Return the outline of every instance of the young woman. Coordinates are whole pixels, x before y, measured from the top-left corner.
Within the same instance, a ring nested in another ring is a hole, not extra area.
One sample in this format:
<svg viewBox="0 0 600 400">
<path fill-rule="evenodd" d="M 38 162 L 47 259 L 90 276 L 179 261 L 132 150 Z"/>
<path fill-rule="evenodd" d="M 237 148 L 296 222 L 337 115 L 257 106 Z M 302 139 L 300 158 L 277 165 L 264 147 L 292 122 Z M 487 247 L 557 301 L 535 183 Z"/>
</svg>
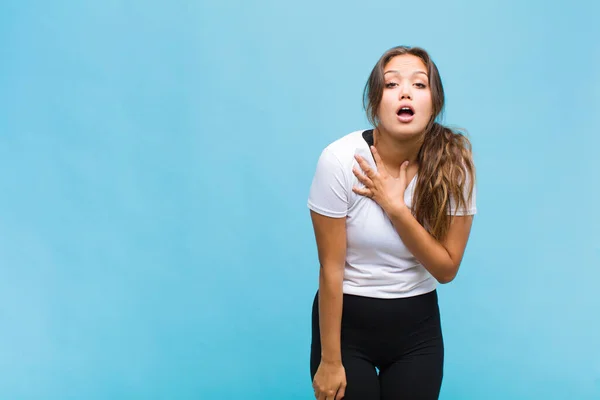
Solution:
<svg viewBox="0 0 600 400">
<path fill-rule="evenodd" d="M 371 72 L 364 93 L 365 109 L 374 128 L 352 132 L 327 146 L 319 158 L 308 201 L 317 244 L 320 266 L 319 287 L 313 306 L 313 324 L 310 368 L 316 398 L 320 400 L 421 399 L 438 399 L 443 373 L 444 350 L 436 287 L 438 283 L 448 283 L 456 277 L 469 237 L 473 216 L 476 212 L 474 183 L 475 175 L 470 143 L 466 137 L 436 122 L 444 106 L 444 93 L 438 69 L 424 49 L 396 46 L 383 54 Z"/>
</svg>

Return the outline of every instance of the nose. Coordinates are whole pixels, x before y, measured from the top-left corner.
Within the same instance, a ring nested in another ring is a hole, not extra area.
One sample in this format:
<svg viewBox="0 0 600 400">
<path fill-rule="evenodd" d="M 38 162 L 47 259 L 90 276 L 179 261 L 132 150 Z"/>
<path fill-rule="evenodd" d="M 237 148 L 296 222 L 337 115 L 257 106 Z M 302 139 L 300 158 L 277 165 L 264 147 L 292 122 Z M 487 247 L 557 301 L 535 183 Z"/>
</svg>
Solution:
<svg viewBox="0 0 600 400">
<path fill-rule="evenodd" d="M 411 99 L 410 84 L 409 82 L 405 82 L 400 86 L 399 95 L 400 99 Z"/>
</svg>

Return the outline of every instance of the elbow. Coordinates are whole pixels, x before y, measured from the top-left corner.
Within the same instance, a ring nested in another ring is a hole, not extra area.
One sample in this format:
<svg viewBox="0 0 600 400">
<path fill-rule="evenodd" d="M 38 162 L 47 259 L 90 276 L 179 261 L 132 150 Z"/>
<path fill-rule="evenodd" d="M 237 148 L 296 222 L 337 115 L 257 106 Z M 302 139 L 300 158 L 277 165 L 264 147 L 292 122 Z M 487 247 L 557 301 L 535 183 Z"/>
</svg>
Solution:
<svg viewBox="0 0 600 400">
<path fill-rule="evenodd" d="M 458 271 L 458 265 L 454 266 L 454 265 L 449 268 L 446 268 L 446 269 L 435 276 L 436 280 L 441 284 L 447 284 L 451 282 L 456 278 Z"/>
<path fill-rule="evenodd" d="M 436 277 L 436 280 L 441 284 L 447 284 L 453 281 L 456 275 L 451 275 L 449 274 L 447 275 Z"/>
<path fill-rule="evenodd" d="M 321 264 L 319 274 L 319 278 L 321 282 L 331 282 L 335 283 L 343 280 L 344 272 L 344 264 L 338 265 L 325 265 Z"/>
</svg>

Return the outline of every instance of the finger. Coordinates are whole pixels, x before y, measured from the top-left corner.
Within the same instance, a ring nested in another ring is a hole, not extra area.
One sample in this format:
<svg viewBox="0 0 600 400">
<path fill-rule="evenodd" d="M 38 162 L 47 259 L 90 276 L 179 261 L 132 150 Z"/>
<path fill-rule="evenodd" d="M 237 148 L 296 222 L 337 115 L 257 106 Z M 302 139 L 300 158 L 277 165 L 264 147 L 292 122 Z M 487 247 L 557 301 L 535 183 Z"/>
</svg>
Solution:
<svg viewBox="0 0 600 400">
<path fill-rule="evenodd" d="M 373 184 L 372 180 L 363 174 L 355 167 L 354 166 L 352 170 L 354 174 L 362 184 L 368 187 L 372 187 L 374 185 Z"/>
<path fill-rule="evenodd" d="M 361 168 L 364 172 L 369 178 L 373 178 L 375 176 L 375 172 L 371 167 L 366 161 L 366 160 L 359 155 L 355 155 L 355 158 Z"/>
<path fill-rule="evenodd" d="M 370 146 L 371 151 L 373 155 L 373 157 L 377 166 L 383 165 L 383 162 L 375 146 Z"/>
<path fill-rule="evenodd" d="M 367 197 L 372 198 L 374 194 L 373 193 L 370 189 L 364 188 L 359 188 L 355 186 L 353 188 L 353 192 L 360 195 Z"/>
<path fill-rule="evenodd" d="M 400 169 L 399 172 L 401 177 L 404 173 L 404 176 L 406 176 L 407 170 L 409 163 L 409 161 L 405 161 L 400 165 Z"/>
<path fill-rule="evenodd" d="M 346 384 L 342 384 L 339 389 L 335 398 L 335 400 L 340 400 L 344 398 L 345 394 L 345 392 Z"/>
<path fill-rule="evenodd" d="M 406 184 L 407 176 L 407 170 L 409 163 L 409 161 L 406 161 L 401 164 L 399 172 L 399 179 Z"/>
</svg>

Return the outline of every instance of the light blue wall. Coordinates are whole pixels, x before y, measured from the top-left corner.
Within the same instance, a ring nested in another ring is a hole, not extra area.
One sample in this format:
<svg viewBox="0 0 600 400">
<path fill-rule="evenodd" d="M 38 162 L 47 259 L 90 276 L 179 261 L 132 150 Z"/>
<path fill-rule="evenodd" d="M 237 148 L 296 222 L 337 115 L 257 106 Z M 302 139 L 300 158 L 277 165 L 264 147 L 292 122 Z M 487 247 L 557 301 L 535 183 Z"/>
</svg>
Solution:
<svg viewBox="0 0 600 400">
<path fill-rule="evenodd" d="M 317 284 L 316 249 L 305 201 L 317 158 L 324 145 L 353 130 L 368 127 L 361 105 L 362 88 L 373 65 L 384 50 L 399 44 L 425 46 L 439 66 L 447 93 L 446 123 L 465 127 L 471 134 L 478 170 L 478 215 L 459 278 L 440 289 L 447 357 L 442 400 L 600 399 L 600 301 L 597 290 L 600 277 L 600 188 L 599 181 L 600 35 L 598 2 L 432 1 L 421 4 L 386 1 L 367 2 L 183 1 L 4 1 L 0 8 L 0 399 L 312 399 L 308 368 L 310 306 Z"/>
</svg>

